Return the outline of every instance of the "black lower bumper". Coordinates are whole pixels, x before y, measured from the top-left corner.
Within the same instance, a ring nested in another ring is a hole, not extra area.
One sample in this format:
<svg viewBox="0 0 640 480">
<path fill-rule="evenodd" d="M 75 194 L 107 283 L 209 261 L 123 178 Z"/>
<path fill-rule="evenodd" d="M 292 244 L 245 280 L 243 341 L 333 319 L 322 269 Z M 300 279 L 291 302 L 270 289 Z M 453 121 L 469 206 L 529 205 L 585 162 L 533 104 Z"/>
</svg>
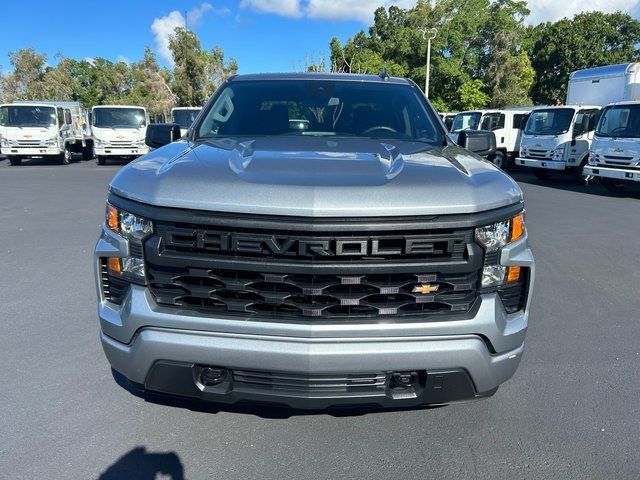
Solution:
<svg viewBox="0 0 640 480">
<path fill-rule="evenodd" d="M 200 377 L 203 367 L 191 364 L 157 361 L 149 372 L 143 385 L 130 382 L 138 391 L 150 393 L 157 393 L 202 401 L 236 405 L 267 404 L 305 410 L 318 410 L 336 407 L 353 407 L 404 408 L 425 405 L 437 405 L 492 396 L 498 389 L 487 392 L 477 392 L 468 373 L 462 369 L 403 372 L 411 375 L 411 381 L 407 386 L 398 381 L 398 375 L 391 372 L 372 374 L 369 382 L 365 375 L 355 375 L 302 377 L 266 372 L 249 372 L 229 370 L 223 381 L 215 385 L 204 385 Z"/>
</svg>

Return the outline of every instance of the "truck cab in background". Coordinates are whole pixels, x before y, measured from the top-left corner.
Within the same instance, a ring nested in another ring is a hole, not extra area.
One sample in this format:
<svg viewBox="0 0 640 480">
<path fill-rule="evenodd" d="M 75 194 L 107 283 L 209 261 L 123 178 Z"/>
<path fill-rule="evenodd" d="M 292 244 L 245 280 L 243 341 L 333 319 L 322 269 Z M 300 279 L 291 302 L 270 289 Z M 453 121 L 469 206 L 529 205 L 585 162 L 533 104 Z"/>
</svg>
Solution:
<svg viewBox="0 0 640 480">
<path fill-rule="evenodd" d="M 492 131 L 496 137 L 496 152 L 490 160 L 497 166 L 503 169 L 507 169 L 518 154 L 523 129 L 531 112 L 531 106 L 521 108 L 513 108 L 502 110 L 480 110 L 461 112 L 457 114 L 452 123 L 451 132 L 458 133 L 463 130 L 477 130 Z"/>
<path fill-rule="evenodd" d="M 108 157 L 126 158 L 133 159 L 150 152 L 145 143 L 146 130 L 149 120 L 146 109 L 139 106 L 113 105 L 105 105 L 103 106 L 93 106 L 92 111 L 92 129 L 94 140 L 94 151 L 99 165 L 104 165 Z"/>
<path fill-rule="evenodd" d="M 605 186 L 613 190 L 619 190 L 624 188 L 626 182 L 640 182 L 640 102 L 623 102 L 611 104 L 604 108 L 591 145 L 589 163 L 584 170 L 585 175 L 589 177 L 600 177 L 606 182 Z"/>
<path fill-rule="evenodd" d="M 571 171 L 577 180 L 582 181 L 585 176 L 596 175 L 588 164 L 590 155 L 592 163 L 596 161 L 596 155 L 600 155 L 603 161 L 605 155 L 616 157 L 628 157 L 623 146 L 611 146 L 611 140 L 605 140 L 601 134 L 596 142 L 593 132 L 602 115 L 601 106 L 622 102 L 637 101 L 640 94 L 640 62 L 597 67 L 573 72 L 569 80 L 566 105 L 536 111 L 529 121 L 522 142 L 521 154 L 515 163 L 519 165 L 534 168 L 538 177 L 547 178 L 551 172 Z M 613 117 L 617 112 L 610 112 L 608 121 L 617 122 L 621 120 Z M 603 135 L 616 135 L 603 126 Z M 626 159 L 612 159 L 623 167 Z M 614 178 L 627 175 L 617 172 Z M 622 136 L 623 127 L 616 132 Z M 626 121 L 615 128 L 626 126 Z"/>
<path fill-rule="evenodd" d="M 176 107 L 171 110 L 171 122 L 180 125 L 181 135 L 185 135 L 197 117 L 201 110 L 201 107 Z"/>
<path fill-rule="evenodd" d="M 600 112 L 600 106 L 576 106 L 568 105 L 536 109 L 531 114 L 522 135 L 519 155 L 516 159 L 516 165 L 532 168 L 538 178 L 547 179 L 552 172 L 564 172 L 573 174 L 576 180 L 583 180 L 583 168 L 587 164 L 592 137 Z"/>
<path fill-rule="evenodd" d="M 78 102 L 48 101 L 20 102 L 0 105 L 0 152 L 7 157 L 12 165 L 20 165 L 23 159 L 30 158 L 49 158 L 62 165 L 70 163 L 73 153 L 80 153 L 85 160 L 92 158 L 92 147 L 93 143 L 86 109 L 82 108 Z"/>
</svg>

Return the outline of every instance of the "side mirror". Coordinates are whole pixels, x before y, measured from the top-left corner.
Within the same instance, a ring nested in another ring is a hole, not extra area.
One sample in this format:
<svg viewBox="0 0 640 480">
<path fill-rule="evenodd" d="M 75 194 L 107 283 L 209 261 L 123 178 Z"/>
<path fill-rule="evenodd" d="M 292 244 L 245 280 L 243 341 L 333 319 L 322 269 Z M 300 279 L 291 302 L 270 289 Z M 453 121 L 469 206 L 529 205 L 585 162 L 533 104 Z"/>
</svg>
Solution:
<svg viewBox="0 0 640 480">
<path fill-rule="evenodd" d="M 494 133 L 490 131 L 475 130 L 463 130 L 459 132 L 457 141 L 458 145 L 480 156 L 489 157 L 495 154 L 496 150 L 496 138 Z"/>
<path fill-rule="evenodd" d="M 177 140 L 181 137 L 180 127 L 178 124 L 166 123 L 164 124 L 151 124 L 147 126 L 145 141 L 146 145 L 155 149 L 162 147 Z"/>
</svg>

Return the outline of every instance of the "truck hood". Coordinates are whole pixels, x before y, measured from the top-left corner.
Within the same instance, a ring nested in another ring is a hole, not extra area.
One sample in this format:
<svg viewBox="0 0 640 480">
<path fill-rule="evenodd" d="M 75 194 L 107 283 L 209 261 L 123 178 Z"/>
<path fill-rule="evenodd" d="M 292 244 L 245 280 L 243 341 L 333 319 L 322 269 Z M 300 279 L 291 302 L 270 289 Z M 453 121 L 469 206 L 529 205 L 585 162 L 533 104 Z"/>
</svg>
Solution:
<svg viewBox="0 0 640 480">
<path fill-rule="evenodd" d="M 422 215 L 470 213 L 488 210 L 522 201 L 522 193 L 515 181 L 492 165 L 461 148 L 453 146 L 435 148 L 416 143 L 380 141 L 359 138 L 271 137 L 240 141 L 229 138 L 195 143 L 182 140 L 152 152 L 122 169 L 111 182 L 110 189 L 113 194 L 151 205 L 224 212 L 316 217 L 343 217 Z"/>
<path fill-rule="evenodd" d="M 601 137 L 595 136 L 591 148 L 594 153 L 599 156 L 599 160 L 605 163 L 611 163 L 615 165 L 620 165 L 627 164 L 631 166 L 640 164 L 640 138 L 633 139 L 631 138 L 615 138 Z"/>
<path fill-rule="evenodd" d="M 101 128 L 93 126 L 92 129 L 93 136 L 103 141 L 111 142 L 116 141 L 135 141 L 144 140 L 146 132 L 146 128 Z"/>
<path fill-rule="evenodd" d="M 2 126 L 0 129 L 0 135 L 4 138 L 11 140 L 48 140 L 57 135 L 58 130 L 56 126 L 52 126 L 48 127 L 44 126 L 38 127 L 28 127 L 6 126 Z"/>
<path fill-rule="evenodd" d="M 552 151 L 565 142 L 564 135 L 557 136 L 547 135 L 543 136 L 523 135 L 521 142 L 521 147 L 524 148 L 536 150 L 541 150 Z"/>
</svg>

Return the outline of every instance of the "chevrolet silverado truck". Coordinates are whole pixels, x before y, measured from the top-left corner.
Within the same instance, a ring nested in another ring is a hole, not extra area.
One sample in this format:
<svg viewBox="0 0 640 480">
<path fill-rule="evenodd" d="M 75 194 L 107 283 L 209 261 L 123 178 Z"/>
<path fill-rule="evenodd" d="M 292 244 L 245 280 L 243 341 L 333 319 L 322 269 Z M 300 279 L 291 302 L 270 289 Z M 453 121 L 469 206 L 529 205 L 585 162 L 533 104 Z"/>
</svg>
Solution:
<svg viewBox="0 0 640 480">
<path fill-rule="evenodd" d="M 455 145 L 435 111 L 415 83 L 387 75 L 306 74 L 252 74 L 232 77 L 218 89 L 184 138 L 176 124 L 149 125 L 145 141 L 154 150 L 122 169 L 110 183 L 103 230 L 94 250 L 102 344 L 115 375 L 142 393 L 151 392 L 221 403 L 267 403 L 307 409 L 354 405 L 390 407 L 442 404 L 490 396 L 515 373 L 523 353 L 535 270 L 524 222 L 523 194 L 516 182 L 482 157 L 496 151 L 493 132 L 462 131 Z"/>
</svg>

